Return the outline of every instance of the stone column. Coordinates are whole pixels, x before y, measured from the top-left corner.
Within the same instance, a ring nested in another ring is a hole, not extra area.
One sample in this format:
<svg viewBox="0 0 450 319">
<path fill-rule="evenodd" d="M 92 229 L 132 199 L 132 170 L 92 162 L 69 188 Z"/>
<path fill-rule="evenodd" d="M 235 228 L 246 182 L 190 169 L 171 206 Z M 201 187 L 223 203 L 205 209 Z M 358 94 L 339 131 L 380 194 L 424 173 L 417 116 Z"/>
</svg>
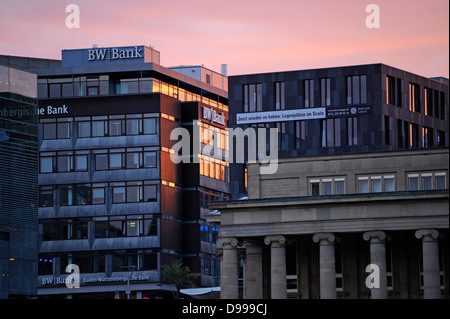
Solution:
<svg viewBox="0 0 450 319">
<path fill-rule="evenodd" d="M 286 268 L 285 237 L 280 235 L 278 236 L 269 236 L 265 237 L 264 242 L 266 245 L 270 245 L 271 249 L 271 299 L 287 299 Z"/>
<path fill-rule="evenodd" d="M 320 244 L 319 250 L 320 282 L 320 299 L 336 299 L 336 282 L 335 261 L 335 257 L 334 244 L 335 236 L 331 233 L 321 233 L 313 235 L 313 241 Z"/>
<path fill-rule="evenodd" d="M 370 263 L 378 266 L 379 272 L 379 286 L 378 288 L 378 281 L 373 288 L 369 288 L 371 292 L 371 299 L 387 299 L 387 285 L 386 262 L 385 242 L 386 234 L 381 231 L 372 231 L 363 233 L 363 239 L 370 242 Z"/>
<path fill-rule="evenodd" d="M 254 240 L 246 240 L 244 244 L 246 251 L 245 267 L 244 276 L 244 299 L 263 299 L 262 269 L 262 242 Z"/>
<path fill-rule="evenodd" d="M 221 299 L 238 299 L 239 295 L 238 284 L 238 265 L 237 248 L 238 240 L 235 238 L 219 238 L 217 241 L 217 247 L 223 249 L 223 254 L 221 266 Z"/>
<path fill-rule="evenodd" d="M 424 288 L 424 299 L 441 299 L 440 278 L 439 257 L 438 242 L 439 232 L 434 229 L 420 229 L 415 232 L 415 237 L 422 240 L 422 250 L 423 266 Z"/>
</svg>

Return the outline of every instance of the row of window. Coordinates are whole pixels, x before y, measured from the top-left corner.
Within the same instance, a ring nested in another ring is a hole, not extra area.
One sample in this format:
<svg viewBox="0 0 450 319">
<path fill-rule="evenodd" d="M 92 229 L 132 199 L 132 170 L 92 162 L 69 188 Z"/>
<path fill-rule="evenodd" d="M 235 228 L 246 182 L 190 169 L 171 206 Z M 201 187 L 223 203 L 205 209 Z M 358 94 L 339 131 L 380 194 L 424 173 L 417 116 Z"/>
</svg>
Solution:
<svg viewBox="0 0 450 319">
<path fill-rule="evenodd" d="M 136 266 L 135 270 L 158 270 L 158 252 L 151 250 L 120 250 L 118 251 L 106 251 L 84 252 L 69 253 L 47 254 L 40 254 L 38 262 L 38 275 L 53 275 L 54 262 L 59 261 L 58 268 L 62 270 L 61 273 L 63 273 L 68 264 L 77 264 L 80 268 L 80 273 L 101 273 L 106 271 L 106 263 L 110 260 L 112 272 L 121 272 L 125 271 L 127 266 Z"/>
<path fill-rule="evenodd" d="M 445 93 L 437 90 L 426 87 L 424 87 L 422 91 L 420 85 L 415 83 L 408 83 L 408 107 L 411 112 L 416 112 L 423 113 L 427 116 L 433 116 L 445 120 Z M 386 78 L 386 103 L 394 106 L 402 107 L 402 79 L 387 75 Z M 421 91 L 423 94 L 424 108 L 421 108 Z"/>
<path fill-rule="evenodd" d="M 446 172 L 429 172 L 425 173 L 412 173 L 407 175 L 407 184 L 406 186 L 408 191 L 446 189 Z M 360 176 L 357 177 L 357 186 L 356 193 L 362 193 L 393 192 L 397 190 L 394 175 L 391 174 L 387 175 L 382 175 Z M 309 179 L 309 191 L 311 196 L 330 195 L 338 195 L 347 194 L 346 185 L 346 177 L 324 177 L 322 178 L 313 178 Z"/>
<path fill-rule="evenodd" d="M 446 146 L 446 141 L 445 132 L 424 126 L 420 128 L 418 124 L 413 123 L 399 119 L 395 121 L 388 116 L 384 116 L 384 132 L 385 136 L 384 143 L 387 145 L 393 145 L 399 148 L 421 148 L 419 147 L 428 148 L 438 146 Z M 391 141 L 391 132 L 396 132 L 397 140 L 397 145 L 395 145 L 395 141 Z M 396 129 L 392 128 L 396 124 Z"/>
<path fill-rule="evenodd" d="M 147 181 L 135 181 L 131 182 L 98 183 L 88 184 L 81 184 L 50 186 L 39 186 L 39 207 L 53 207 L 55 193 L 59 191 L 59 205 L 64 206 L 105 205 L 107 190 L 111 188 L 112 203 L 130 203 L 149 202 L 157 200 L 157 185 L 149 184 L 153 182 Z"/>
<path fill-rule="evenodd" d="M 343 146 L 342 144 L 350 146 L 358 144 L 358 121 L 357 117 L 349 117 L 345 118 L 340 118 L 320 120 L 320 126 L 321 138 L 320 147 L 338 147 Z M 278 129 L 278 146 L 279 150 L 285 150 L 289 149 L 289 138 L 292 138 L 289 132 L 288 127 L 289 123 L 285 122 L 277 122 L 275 123 L 265 123 L 253 124 L 249 125 L 255 129 L 266 128 L 266 150 L 270 151 L 270 134 L 269 129 L 274 126 Z M 293 144 L 296 149 L 302 149 L 306 147 L 304 143 L 307 137 L 306 130 L 306 121 L 294 121 L 295 134 Z M 256 147 L 258 147 L 259 137 L 256 130 L 255 139 L 256 137 Z M 341 131 L 341 125 L 345 129 Z"/>
<path fill-rule="evenodd" d="M 216 179 L 221 181 L 228 182 L 229 180 L 229 163 L 203 155 L 200 155 L 200 175 Z"/>
<path fill-rule="evenodd" d="M 144 119 L 142 114 L 134 114 L 132 115 L 116 115 L 104 116 L 82 117 L 70 118 L 66 118 L 54 119 L 40 119 L 43 126 L 43 140 L 56 139 L 69 139 L 74 135 L 81 138 L 115 136 L 146 135 L 157 134 L 157 118 L 144 114 Z M 72 134 L 71 126 L 76 126 L 77 130 L 77 134 Z"/>
<path fill-rule="evenodd" d="M 52 98 L 80 96 L 117 95 L 125 94 L 154 93 L 158 92 L 173 97 L 182 101 L 200 101 L 206 104 L 228 111 L 228 107 L 223 100 L 211 99 L 207 97 L 199 90 L 193 92 L 190 90 L 152 78 L 112 78 L 108 75 L 100 75 L 102 76 L 46 79 L 38 79 L 38 98 Z"/>
<path fill-rule="evenodd" d="M 148 150 L 152 148 L 129 148 L 107 149 L 92 150 L 93 155 L 90 150 L 76 151 L 40 152 L 40 173 L 71 172 L 79 172 L 88 171 L 90 157 L 95 158 L 95 170 L 98 171 L 108 170 L 127 169 L 152 168 L 157 167 L 157 152 Z"/>
<path fill-rule="evenodd" d="M 307 79 L 302 81 L 303 93 L 303 104 L 305 108 L 320 106 L 328 106 L 332 105 L 331 84 L 331 78 L 320 78 L 318 82 L 320 89 L 320 99 L 319 103 L 315 103 L 314 96 L 314 87 L 316 80 L 312 79 Z M 346 76 L 346 102 L 348 105 L 367 104 L 367 75 Z M 247 84 L 243 85 L 243 96 L 244 112 L 258 112 L 262 111 L 262 105 L 263 87 L 261 83 L 257 83 L 253 84 Z M 274 100 L 275 110 L 281 110 L 285 109 L 285 82 L 274 82 Z"/>
<path fill-rule="evenodd" d="M 93 221 L 95 228 L 95 238 L 109 238 L 126 237 L 149 236 L 157 236 L 157 219 L 147 215 L 129 215 L 127 216 L 95 217 Z M 39 223 L 43 225 L 43 240 L 62 240 L 85 239 L 89 237 L 88 225 L 91 220 L 90 218 L 72 218 L 70 219 L 41 219 Z"/>
</svg>

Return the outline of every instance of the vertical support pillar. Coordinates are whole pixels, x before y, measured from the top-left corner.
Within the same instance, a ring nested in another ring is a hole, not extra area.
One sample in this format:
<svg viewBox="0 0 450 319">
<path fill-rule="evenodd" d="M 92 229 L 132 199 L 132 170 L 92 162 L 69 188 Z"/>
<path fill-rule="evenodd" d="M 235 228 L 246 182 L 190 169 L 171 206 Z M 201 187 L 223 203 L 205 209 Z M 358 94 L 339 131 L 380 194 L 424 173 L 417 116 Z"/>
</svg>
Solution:
<svg viewBox="0 0 450 319">
<path fill-rule="evenodd" d="M 421 229 L 416 231 L 415 235 L 417 239 L 422 239 L 422 250 L 423 266 L 424 288 L 424 299 L 441 299 L 440 279 L 439 256 L 438 240 L 439 234 L 438 230 L 432 229 Z"/>
<path fill-rule="evenodd" d="M 265 237 L 264 242 L 266 245 L 270 245 L 271 249 L 271 299 L 287 299 L 286 269 L 286 262 L 285 243 L 286 241 L 284 236 L 280 235 L 278 236 L 269 236 Z"/>
<path fill-rule="evenodd" d="M 238 240 L 235 238 L 219 238 L 217 241 L 217 247 L 223 249 L 223 257 L 221 267 L 221 299 L 238 299 L 239 295 L 238 284 L 238 263 L 237 248 Z"/>
<path fill-rule="evenodd" d="M 387 299 L 387 284 L 386 261 L 386 257 L 385 242 L 386 234 L 381 231 L 371 231 L 369 232 L 365 232 L 363 235 L 364 240 L 370 241 L 370 263 L 378 266 L 379 272 L 379 288 L 376 284 L 374 288 L 369 288 L 371 292 L 371 299 Z"/>
<path fill-rule="evenodd" d="M 335 259 L 334 242 L 335 238 L 334 234 L 330 233 L 320 233 L 313 236 L 313 240 L 315 243 L 319 243 L 319 247 L 320 285 L 320 299 L 336 299 L 336 280 Z"/>
<path fill-rule="evenodd" d="M 244 299 L 263 299 L 262 269 L 262 242 L 254 240 L 246 240 L 244 244 L 246 249 L 246 255 L 244 277 Z"/>
</svg>

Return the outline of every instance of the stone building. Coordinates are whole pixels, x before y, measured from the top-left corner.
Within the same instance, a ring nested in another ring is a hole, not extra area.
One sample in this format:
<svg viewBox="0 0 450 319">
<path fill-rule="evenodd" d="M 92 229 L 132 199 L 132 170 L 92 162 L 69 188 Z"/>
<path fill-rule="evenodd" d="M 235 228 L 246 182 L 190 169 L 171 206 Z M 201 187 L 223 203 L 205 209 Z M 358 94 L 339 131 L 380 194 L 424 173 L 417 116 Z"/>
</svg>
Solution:
<svg viewBox="0 0 450 319">
<path fill-rule="evenodd" d="M 248 163 L 248 199 L 217 202 L 209 207 L 221 213 L 210 214 L 208 221 L 220 223 L 218 248 L 222 249 L 221 298 L 363 298 L 391 298 L 395 299 L 420 298 L 448 298 L 449 284 L 449 237 L 448 148 L 438 149 L 392 151 L 279 159 L 277 174 L 261 175 L 259 163 Z M 242 290 L 239 283 L 240 276 L 243 280 Z M 243 275 L 239 276 L 241 265 Z"/>
</svg>

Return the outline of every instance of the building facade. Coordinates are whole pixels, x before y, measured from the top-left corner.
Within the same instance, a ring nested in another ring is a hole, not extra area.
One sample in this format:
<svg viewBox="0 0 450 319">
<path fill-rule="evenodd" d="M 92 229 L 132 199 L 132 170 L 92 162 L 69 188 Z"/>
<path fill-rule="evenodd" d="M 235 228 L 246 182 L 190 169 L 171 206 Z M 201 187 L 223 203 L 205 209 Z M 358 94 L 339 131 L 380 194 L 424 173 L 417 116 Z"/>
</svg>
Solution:
<svg viewBox="0 0 450 319">
<path fill-rule="evenodd" d="M 0 275 L 0 299 L 35 298 L 37 294 L 38 222 L 38 201 L 37 197 L 38 181 L 38 146 L 37 113 L 37 78 L 34 74 L 6 66 L 0 66 Z"/>
<path fill-rule="evenodd" d="M 448 147 L 448 102 L 449 96 L 448 79 L 442 78 L 430 79 L 383 64 L 363 65 L 233 76 L 229 77 L 230 128 L 258 128 L 263 129 L 276 128 L 278 132 L 278 158 L 346 154 L 387 150 L 413 149 L 439 147 Z M 230 167 L 231 177 L 230 191 L 233 198 L 239 198 L 247 195 L 246 172 L 246 164 L 235 161 Z M 269 152 L 269 140 L 262 141 L 258 134 L 253 147 L 265 142 Z M 245 148 L 246 156 L 249 148 Z"/>
<path fill-rule="evenodd" d="M 39 298 L 171 298 L 173 287 L 162 281 L 160 276 L 162 268 L 176 258 L 182 258 L 192 271 L 200 274 L 198 286 L 214 286 L 218 284 L 220 264 L 216 256 L 215 240 L 218 229 L 209 225 L 204 216 L 207 203 L 215 199 L 228 197 L 228 166 L 224 161 L 188 154 L 199 160 L 177 164 L 174 159 L 178 156 L 171 150 L 177 138 L 170 135 L 174 129 L 210 128 L 224 135 L 228 116 L 226 77 L 201 67 L 191 69 L 210 75 L 204 81 L 161 66 L 159 52 L 143 45 L 129 47 L 62 50 L 62 67 L 31 69 L 38 74 L 39 118 L 39 241 L 38 282 Z M 79 267 L 80 287 L 69 289 L 65 284 L 72 263 Z M 222 116 L 223 121 L 217 122 L 203 115 L 209 111 Z M 125 290 L 130 280 L 130 292 Z"/>
<path fill-rule="evenodd" d="M 222 271 L 221 298 L 260 298 L 347 299 L 388 298 L 392 299 L 449 298 L 449 213 L 448 148 L 438 149 L 389 151 L 340 155 L 315 156 L 280 159 L 277 174 L 260 174 L 260 163 L 248 163 L 248 199 L 217 202 L 210 207 L 221 213 L 210 214 L 208 220 L 220 224 L 218 246 L 222 251 Z M 243 273 L 239 275 L 239 264 L 243 264 Z M 240 291 L 240 278 L 244 282 Z"/>
</svg>

